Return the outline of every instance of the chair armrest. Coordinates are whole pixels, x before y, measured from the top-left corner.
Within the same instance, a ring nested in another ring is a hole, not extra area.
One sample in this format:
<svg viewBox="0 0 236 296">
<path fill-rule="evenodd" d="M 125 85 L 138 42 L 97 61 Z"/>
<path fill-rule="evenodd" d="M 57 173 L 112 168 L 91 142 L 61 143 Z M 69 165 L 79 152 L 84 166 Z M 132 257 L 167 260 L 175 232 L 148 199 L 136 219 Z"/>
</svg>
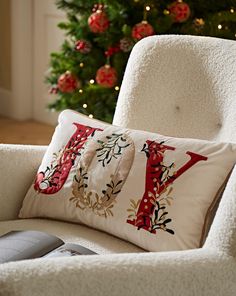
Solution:
<svg viewBox="0 0 236 296">
<path fill-rule="evenodd" d="M 230 256 L 234 257 L 236 260 L 236 165 L 235 165 L 228 181 L 220 202 L 219 206 L 212 224 L 205 243 L 204 246 L 209 249 L 214 249 L 226 253 Z"/>
<path fill-rule="evenodd" d="M 46 150 L 46 146 L 39 146 L 17 145 L 0 144 L 0 220 L 6 220 L 13 219 L 17 218 L 18 213 L 22 203 L 22 201 L 27 191 L 35 176 L 37 169 Z"/>
<path fill-rule="evenodd" d="M 151 296 L 188 295 L 205 295 L 209 296 L 222 295 L 226 296 L 235 294 L 236 284 L 235 280 L 236 276 L 236 263 L 232 258 L 222 254 L 205 249 L 198 249 L 194 250 L 174 252 L 156 253 L 128 254 L 79 256 L 67 258 L 47 259 L 38 259 L 4 264 L 0 265 L 0 282 L 1 290 L 0 295 L 23 296 L 41 296 L 68 295 L 89 296 L 93 295 L 100 296 L 108 295 L 110 296 L 131 295 L 140 296 L 147 295 Z"/>
</svg>

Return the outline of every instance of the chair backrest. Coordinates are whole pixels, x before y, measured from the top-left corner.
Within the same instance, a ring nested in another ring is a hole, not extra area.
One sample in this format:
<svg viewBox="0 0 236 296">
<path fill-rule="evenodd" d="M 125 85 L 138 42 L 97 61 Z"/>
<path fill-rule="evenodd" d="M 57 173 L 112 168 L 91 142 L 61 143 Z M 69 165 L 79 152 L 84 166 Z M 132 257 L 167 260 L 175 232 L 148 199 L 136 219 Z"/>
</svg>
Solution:
<svg viewBox="0 0 236 296">
<path fill-rule="evenodd" d="M 145 38 L 136 44 L 130 56 L 122 84 L 113 123 L 121 126 L 152 131 L 169 136 L 198 138 L 211 140 L 236 142 L 236 41 L 207 37 L 171 35 L 162 35 Z"/>
</svg>

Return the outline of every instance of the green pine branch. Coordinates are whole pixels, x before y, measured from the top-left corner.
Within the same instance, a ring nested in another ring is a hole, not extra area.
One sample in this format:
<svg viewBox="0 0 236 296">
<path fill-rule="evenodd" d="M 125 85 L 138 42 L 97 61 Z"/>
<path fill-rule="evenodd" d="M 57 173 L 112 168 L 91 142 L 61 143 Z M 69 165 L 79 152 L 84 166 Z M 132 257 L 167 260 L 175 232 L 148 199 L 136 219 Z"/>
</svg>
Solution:
<svg viewBox="0 0 236 296">
<path fill-rule="evenodd" d="M 58 91 L 56 98 L 49 106 L 49 108 L 59 110 L 70 108 L 106 121 L 111 122 L 115 107 L 118 94 L 117 88 L 121 85 L 124 72 L 129 56 L 130 52 L 119 51 L 110 57 L 110 65 L 116 69 L 118 78 L 116 87 L 108 88 L 104 88 L 96 83 L 92 84 L 91 79 L 95 80 L 97 70 L 108 62 L 104 52 L 111 46 L 119 46 L 121 39 L 125 37 L 130 39 L 134 45 L 137 40 L 133 40 L 131 35 L 133 26 L 143 20 L 145 5 L 150 6 L 150 11 L 147 12 L 147 20 L 153 27 L 156 34 L 183 34 L 211 36 L 236 40 L 236 0 L 197 0 L 191 1 L 185 0 L 191 10 L 191 14 L 188 20 L 182 23 L 174 23 L 172 16 L 168 12 L 168 6 L 174 1 L 166 0 L 105 0 L 101 1 L 89 0 L 57 0 L 56 3 L 58 8 L 66 12 L 67 20 L 58 24 L 59 28 L 65 31 L 66 37 L 59 51 L 51 54 L 50 61 L 50 68 L 47 75 L 46 80 L 50 87 L 56 87 L 59 76 L 68 71 L 69 71 L 78 77 L 81 86 L 72 93 L 63 93 Z M 109 28 L 103 33 L 92 33 L 88 25 L 88 18 L 93 13 L 92 8 L 98 3 L 104 5 L 104 10 L 109 18 L 110 24 Z M 91 52 L 86 54 L 81 53 L 75 50 L 75 42 L 82 39 L 89 41 L 92 45 Z"/>
</svg>

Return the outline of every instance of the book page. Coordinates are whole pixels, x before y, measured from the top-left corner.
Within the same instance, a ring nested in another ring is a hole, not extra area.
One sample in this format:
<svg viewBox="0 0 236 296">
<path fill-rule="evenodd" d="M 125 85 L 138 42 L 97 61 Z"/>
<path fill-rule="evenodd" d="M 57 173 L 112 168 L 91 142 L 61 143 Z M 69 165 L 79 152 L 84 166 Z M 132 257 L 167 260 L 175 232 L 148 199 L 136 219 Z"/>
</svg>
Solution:
<svg viewBox="0 0 236 296">
<path fill-rule="evenodd" d="M 54 250 L 42 257 L 45 257 L 43 258 L 61 257 L 67 257 L 79 255 L 91 255 L 98 254 L 92 251 L 93 250 L 87 249 L 87 248 L 77 244 L 67 243 L 65 243 L 65 244 Z"/>
<path fill-rule="evenodd" d="M 12 231 L 0 237 L 0 263 L 3 263 L 11 261 L 15 261 L 19 260 L 36 258 L 40 257 L 48 253 L 58 247 L 65 243 L 60 239 L 52 235 L 43 232 L 37 231 Z"/>
</svg>

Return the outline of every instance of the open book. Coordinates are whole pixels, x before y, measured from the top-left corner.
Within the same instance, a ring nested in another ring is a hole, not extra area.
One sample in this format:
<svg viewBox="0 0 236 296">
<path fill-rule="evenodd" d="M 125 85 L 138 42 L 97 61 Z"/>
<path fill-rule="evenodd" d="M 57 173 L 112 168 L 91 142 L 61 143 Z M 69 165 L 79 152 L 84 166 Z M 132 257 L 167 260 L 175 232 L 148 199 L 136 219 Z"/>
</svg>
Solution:
<svg viewBox="0 0 236 296">
<path fill-rule="evenodd" d="M 44 232 L 36 231 L 12 231 L 7 233 L 0 237 L 0 263 L 2 263 L 27 259 L 31 259 L 41 257 L 49 258 L 54 257 L 70 256 L 81 255 L 91 255 L 96 253 L 80 245 L 76 244 L 69 243 L 65 243 L 57 237 Z"/>
</svg>

